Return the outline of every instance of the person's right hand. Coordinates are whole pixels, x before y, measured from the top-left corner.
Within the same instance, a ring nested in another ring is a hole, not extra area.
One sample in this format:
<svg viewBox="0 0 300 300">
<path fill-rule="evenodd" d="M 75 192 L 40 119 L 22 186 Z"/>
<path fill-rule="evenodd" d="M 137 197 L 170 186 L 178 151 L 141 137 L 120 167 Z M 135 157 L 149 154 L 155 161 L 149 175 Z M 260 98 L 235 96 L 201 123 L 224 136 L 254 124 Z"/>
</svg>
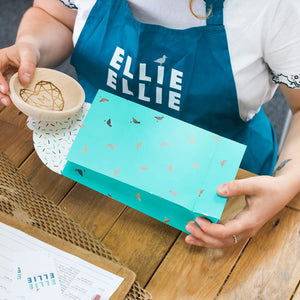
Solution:
<svg viewBox="0 0 300 300">
<path fill-rule="evenodd" d="M 1 103 L 7 106 L 11 104 L 11 100 L 9 96 L 9 81 L 11 77 L 14 73 L 18 72 L 20 80 L 22 84 L 26 84 L 30 83 L 34 73 L 39 60 L 39 52 L 32 44 L 24 42 L 20 42 L 12 46 L 0 50 L 0 99 Z"/>
</svg>

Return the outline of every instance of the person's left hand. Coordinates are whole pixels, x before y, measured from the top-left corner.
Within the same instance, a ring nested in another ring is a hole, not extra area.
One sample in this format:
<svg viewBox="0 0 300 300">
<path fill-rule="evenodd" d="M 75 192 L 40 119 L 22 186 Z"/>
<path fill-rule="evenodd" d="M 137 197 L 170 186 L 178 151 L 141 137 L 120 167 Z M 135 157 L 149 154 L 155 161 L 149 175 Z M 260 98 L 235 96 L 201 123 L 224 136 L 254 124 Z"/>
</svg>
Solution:
<svg viewBox="0 0 300 300">
<path fill-rule="evenodd" d="M 185 238 L 187 243 L 203 247 L 212 248 L 221 248 L 233 245 L 238 241 L 247 239 L 255 235 L 260 228 L 271 218 L 283 208 L 294 196 L 288 189 L 288 185 L 284 176 L 277 177 L 265 176 L 257 176 L 239 180 L 232 181 L 219 186 L 217 191 L 220 196 L 229 197 L 245 195 L 245 199 L 247 204 L 244 210 L 237 215 L 234 219 L 227 221 L 222 221 L 217 224 L 212 223 L 208 220 L 201 217 L 197 217 L 194 222 L 189 222 L 185 229 L 192 234 Z"/>
</svg>

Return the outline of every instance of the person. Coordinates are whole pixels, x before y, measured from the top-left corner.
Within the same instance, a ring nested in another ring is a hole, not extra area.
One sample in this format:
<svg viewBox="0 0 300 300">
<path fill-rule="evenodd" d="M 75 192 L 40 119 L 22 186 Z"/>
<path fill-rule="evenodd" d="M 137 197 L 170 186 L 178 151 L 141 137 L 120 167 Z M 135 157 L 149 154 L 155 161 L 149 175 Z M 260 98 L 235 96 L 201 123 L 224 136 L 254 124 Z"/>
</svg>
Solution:
<svg viewBox="0 0 300 300">
<path fill-rule="evenodd" d="M 35 0 L 32 7 L 25 14 L 20 25 L 15 44 L 0 51 L 0 99 L 5 106 L 11 103 L 9 96 L 8 77 L 12 72 L 18 70 L 20 81 L 25 84 L 29 83 L 37 66 L 54 67 L 72 54 L 71 62 L 75 66 L 79 81 L 84 87 L 88 102 L 92 101 L 97 89 L 103 89 L 247 145 L 246 153 L 240 167 L 260 175 L 224 183 L 218 187 L 217 194 L 226 197 L 244 195 L 248 206 L 233 219 L 216 224 L 199 217 L 185 227 L 191 234 L 186 237 L 187 243 L 204 247 L 222 248 L 253 236 L 266 222 L 283 208 L 299 191 L 300 181 L 300 80 L 300 37 L 295 29 L 300 22 L 300 7 L 292 0 L 242 0 L 163 0 L 59 0 Z M 294 115 L 285 144 L 277 162 L 276 140 L 273 128 L 261 108 L 262 104 L 270 100 L 279 85 Z"/>
</svg>

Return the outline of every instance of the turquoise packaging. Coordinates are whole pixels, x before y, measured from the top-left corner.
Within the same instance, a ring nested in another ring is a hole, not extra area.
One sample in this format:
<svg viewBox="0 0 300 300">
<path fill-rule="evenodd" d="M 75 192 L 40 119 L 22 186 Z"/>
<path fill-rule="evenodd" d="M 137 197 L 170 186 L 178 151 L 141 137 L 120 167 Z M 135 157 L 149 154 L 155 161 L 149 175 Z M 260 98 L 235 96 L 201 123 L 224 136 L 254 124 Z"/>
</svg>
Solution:
<svg viewBox="0 0 300 300">
<path fill-rule="evenodd" d="M 63 171 L 64 175 L 78 182 L 180 230 L 185 231 L 186 224 L 198 216 L 203 216 L 216 223 L 220 218 L 226 202 L 226 198 L 218 196 L 216 192 L 217 186 L 235 178 L 246 147 L 238 143 L 146 107 L 101 90 L 99 90 L 80 129 L 68 155 L 66 165 Z"/>
</svg>

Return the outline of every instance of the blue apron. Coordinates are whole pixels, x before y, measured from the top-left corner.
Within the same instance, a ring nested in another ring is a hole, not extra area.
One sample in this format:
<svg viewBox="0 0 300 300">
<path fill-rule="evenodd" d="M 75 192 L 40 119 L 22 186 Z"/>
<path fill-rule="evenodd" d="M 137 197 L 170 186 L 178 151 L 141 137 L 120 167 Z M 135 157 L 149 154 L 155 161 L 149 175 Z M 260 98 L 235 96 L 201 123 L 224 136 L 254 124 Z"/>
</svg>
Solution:
<svg viewBox="0 0 300 300">
<path fill-rule="evenodd" d="M 245 122 L 241 119 L 239 113 L 237 95 L 228 48 L 226 33 L 223 23 L 223 0 L 206 0 L 207 9 L 212 7 L 212 12 L 207 21 L 207 26 L 195 27 L 183 30 L 176 30 L 157 25 L 141 23 L 134 18 L 126 0 L 98 0 L 92 9 L 75 47 L 71 62 L 75 66 L 79 81 L 85 89 L 87 101 L 91 102 L 99 88 L 182 120 L 247 145 L 247 149 L 241 167 L 256 174 L 270 174 L 275 164 L 277 154 L 275 133 L 273 128 L 262 109 L 251 121 Z"/>
</svg>

